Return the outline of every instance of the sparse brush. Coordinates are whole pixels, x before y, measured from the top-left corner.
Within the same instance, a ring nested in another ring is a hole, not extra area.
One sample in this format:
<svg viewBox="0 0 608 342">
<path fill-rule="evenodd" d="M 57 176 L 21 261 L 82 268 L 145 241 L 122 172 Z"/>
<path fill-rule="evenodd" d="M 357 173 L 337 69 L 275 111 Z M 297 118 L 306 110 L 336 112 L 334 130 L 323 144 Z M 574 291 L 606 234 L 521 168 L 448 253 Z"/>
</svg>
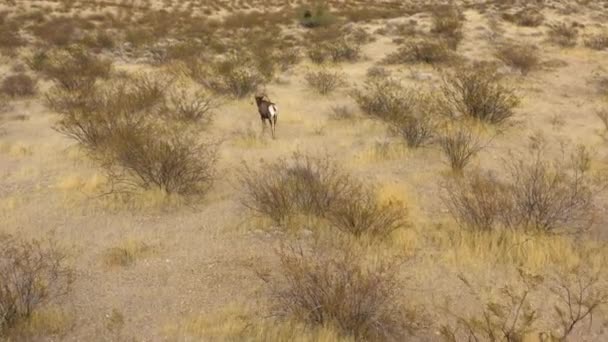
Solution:
<svg viewBox="0 0 608 342">
<path fill-rule="evenodd" d="M 327 95 L 333 92 L 338 88 L 345 84 L 345 78 L 344 74 L 338 71 L 332 71 L 325 69 L 314 71 L 310 71 L 305 75 L 305 79 L 310 87 L 318 93 L 322 95 Z"/>
<path fill-rule="evenodd" d="M 408 115 L 393 119 L 390 123 L 390 128 L 393 133 L 403 138 L 410 148 L 417 148 L 426 144 L 435 136 L 437 125 L 432 117 L 433 113 L 427 112 L 419 112 L 412 115 Z"/>
<path fill-rule="evenodd" d="M 463 24 L 463 16 L 459 9 L 453 5 L 436 6 L 432 11 L 432 25 L 431 32 L 439 36 L 446 41 L 451 49 L 456 49 L 458 45 L 463 38 L 462 28 Z"/>
<path fill-rule="evenodd" d="M 276 57 L 278 66 L 282 71 L 286 71 L 293 67 L 299 63 L 302 57 L 302 52 L 297 48 L 289 48 L 291 49 L 280 50 Z"/>
<path fill-rule="evenodd" d="M 548 25 L 549 29 L 548 33 L 549 41 L 562 47 L 572 47 L 576 45 L 578 36 L 578 28 L 574 25 L 561 22 Z"/>
<path fill-rule="evenodd" d="M 561 230 L 570 231 L 581 231 L 590 227 L 595 218 L 594 200 L 600 189 L 594 188 L 594 178 L 588 171 L 590 157 L 586 149 L 579 147 L 572 154 L 570 160 L 565 157 L 552 161 L 542 157 L 542 148 L 532 152 L 531 157 L 514 159 L 506 164 L 511 184 L 511 196 L 514 202 L 514 211 L 512 217 L 516 219 L 516 226 L 532 230 L 547 232 L 553 232 Z"/>
<path fill-rule="evenodd" d="M 443 94 L 443 98 L 441 101 L 444 112 L 453 117 L 460 117 L 471 118 L 483 122 L 493 124 L 499 124 L 503 123 L 514 115 L 513 109 L 521 102 L 513 89 L 502 84 L 499 74 L 493 68 L 459 68 L 454 73 L 444 75 L 441 90 Z"/>
<path fill-rule="evenodd" d="M 597 50 L 603 50 L 608 49 L 608 32 L 605 32 L 593 35 L 592 35 L 586 38 L 584 41 L 585 46 L 592 49 Z"/>
<path fill-rule="evenodd" d="M 19 28 L 16 22 L 5 22 L 0 24 L 0 47 L 3 48 L 13 49 L 24 45 L 25 41 L 21 36 L 19 32 Z"/>
<path fill-rule="evenodd" d="M 507 342 L 524 341 L 539 317 L 537 310 L 532 304 L 531 297 L 543 281 L 543 277 L 527 274 L 524 270 L 519 269 L 523 289 L 518 289 L 510 284 L 501 287 L 497 298 L 486 300 L 482 299 L 478 289 L 473 287 L 472 283 L 462 275 L 459 276 L 481 307 L 481 312 L 478 316 L 465 317 L 459 312 L 452 312 L 448 308 L 448 312 L 456 321 L 456 327 L 442 325 L 440 332 L 444 340 L 451 342 L 462 341 L 503 341 Z"/>
<path fill-rule="evenodd" d="M 219 106 L 219 104 L 216 99 L 217 98 L 203 92 L 198 92 L 191 94 L 183 90 L 173 92 L 168 96 L 163 108 L 161 110 L 161 114 L 171 119 L 184 122 L 195 122 L 207 126 L 212 122 L 213 111 Z"/>
<path fill-rule="evenodd" d="M 422 63 L 433 64 L 449 62 L 455 58 L 454 54 L 444 40 L 419 40 L 407 42 L 396 51 L 386 56 L 383 61 L 388 64 L 399 64 Z"/>
<path fill-rule="evenodd" d="M 354 90 L 351 95 L 365 114 L 387 121 L 391 121 L 395 117 L 409 116 L 413 112 L 416 94 L 410 89 L 404 87 L 398 82 L 392 79 L 378 79 L 367 80 L 363 88 Z"/>
<path fill-rule="evenodd" d="M 540 59 L 538 49 L 532 45 L 525 45 L 507 44 L 498 48 L 496 54 L 497 58 L 510 67 L 517 69 L 524 75 L 526 75 L 540 66 Z"/>
<path fill-rule="evenodd" d="M 319 44 L 311 45 L 308 49 L 308 56 L 315 64 L 321 64 L 327 61 L 331 61 L 335 63 L 344 62 L 352 62 L 357 61 L 360 57 L 361 48 L 359 44 L 351 41 L 344 37 Z"/>
<path fill-rule="evenodd" d="M 50 56 L 41 66 L 43 73 L 57 84 L 67 90 L 74 91 L 82 91 L 93 86 L 98 78 L 108 78 L 112 67 L 112 62 L 100 59 L 88 53 L 80 47 L 73 47 L 64 50 Z"/>
<path fill-rule="evenodd" d="M 509 187 L 502 183 L 490 174 L 478 172 L 467 173 L 463 178 L 448 180 L 445 185 L 445 197 L 443 197 L 443 202 L 448 209 L 452 217 L 458 222 L 461 227 L 481 231 L 491 231 L 498 226 L 505 226 L 510 227 L 510 216 L 514 208 L 511 199 L 508 194 Z"/>
<path fill-rule="evenodd" d="M 453 171 L 461 173 L 464 168 L 481 150 L 485 148 L 485 144 L 481 141 L 479 137 L 474 134 L 471 129 L 463 126 L 455 129 L 448 129 L 439 139 L 439 144 Z"/>
<path fill-rule="evenodd" d="M 582 265 L 569 272 L 560 274 L 555 281 L 556 285 L 551 290 L 559 299 L 558 303 L 554 306 L 556 316 L 559 320 L 560 327 L 559 340 L 564 342 L 572 334 L 575 328 L 587 320 L 591 321 L 595 312 L 601 309 L 602 306 L 608 305 L 608 292 L 602 283 L 602 279 L 598 272 L 596 273 L 589 270 L 587 265 Z"/>
<path fill-rule="evenodd" d="M 47 94 L 47 106 L 61 114 L 61 118 L 54 127 L 57 131 L 75 140 L 90 151 L 97 151 L 104 148 L 106 143 L 111 137 L 114 131 L 122 127 L 134 130 L 144 122 L 156 109 L 163 101 L 167 84 L 165 80 L 148 78 L 146 75 L 121 82 L 116 82 L 105 88 L 91 88 L 85 91 L 74 92 L 59 88 L 53 90 Z"/>
<path fill-rule="evenodd" d="M 0 235 L 0 337 L 4 336 L 9 330 L 21 321 L 29 319 L 40 307 L 68 293 L 73 280 L 73 273 L 66 264 L 66 257 L 61 251 L 53 239 L 35 240 L 28 241 L 11 236 Z"/>
<path fill-rule="evenodd" d="M 390 71 L 382 67 L 378 66 L 372 66 L 367 70 L 366 75 L 367 78 L 389 78 L 391 75 Z"/>
<path fill-rule="evenodd" d="M 0 92 L 1 92 L 11 97 L 18 97 L 31 96 L 36 94 L 37 90 L 37 81 L 26 74 L 22 73 L 20 73 L 9 76 L 3 80 L 0 86 Z"/>
<path fill-rule="evenodd" d="M 336 22 L 336 17 L 330 13 L 330 9 L 326 5 L 319 1 L 312 9 L 308 8 L 301 8 L 298 12 L 298 19 L 301 25 L 307 28 L 313 28 L 326 27 L 330 26 Z"/>
<path fill-rule="evenodd" d="M 328 213 L 327 218 L 331 225 L 341 231 L 357 236 L 366 236 L 381 239 L 388 238 L 393 231 L 408 226 L 407 217 L 407 209 L 403 203 L 395 202 L 379 203 L 374 189 L 362 189 L 347 197 L 340 199 L 337 203 L 333 203 Z"/>
<path fill-rule="evenodd" d="M 334 106 L 333 108 L 332 106 L 332 111 L 329 115 L 331 119 L 336 120 L 351 120 L 355 118 L 356 116 L 352 109 L 348 106 Z"/>
<path fill-rule="evenodd" d="M 269 283 L 274 301 L 273 311 L 279 315 L 316 326 L 334 326 L 344 334 L 357 340 L 389 341 L 406 339 L 408 333 L 418 322 L 408 321 L 412 317 L 400 302 L 395 264 L 384 261 L 378 263 L 374 266 L 364 266 L 362 258 L 355 256 L 352 252 L 340 251 L 334 256 L 317 251 L 304 253 L 301 249 L 291 248 L 281 250 L 279 254 L 280 258 L 279 276 L 271 279 Z"/>
<path fill-rule="evenodd" d="M 541 25 L 544 21 L 544 15 L 539 11 L 533 8 L 529 7 L 518 11 L 514 14 L 505 13 L 502 15 L 503 19 L 514 23 L 520 26 L 531 27 L 537 27 Z"/>
<path fill-rule="evenodd" d="M 48 44 L 58 46 L 66 46 L 73 42 L 77 29 L 77 25 L 75 21 L 66 17 L 56 17 L 49 21 L 43 22 L 33 27 L 32 31 L 41 40 Z"/>
<path fill-rule="evenodd" d="M 504 167 L 507 171 L 508 175 L 503 181 L 485 173 L 473 173 L 455 182 L 446 184 L 446 195 L 443 199 L 451 214 L 462 227 L 483 231 L 489 231 L 500 228 L 529 230 L 537 232 L 578 231 L 588 228 L 594 218 L 594 200 L 598 189 L 594 189 L 592 176 L 584 170 L 588 158 L 585 151 L 580 149 L 574 154 L 572 163 L 562 159 L 553 161 L 543 158 L 541 151 L 535 151 L 531 156 L 513 157 L 505 161 Z"/>
<path fill-rule="evenodd" d="M 201 80 L 208 88 L 217 93 L 223 95 L 230 95 L 238 98 L 242 98 L 256 91 L 265 81 L 257 66 L 252 58 L 244 55 L 232 55 L 224 61 L 217 63 L 213 66 L 213 72 L 208 79 Z"/>
<path fill-rule="evenodd" d="M 323 217 L 330 209 L 333 204 L 357 190 L 361 186 L 327 157 L 316 158 L 295 153 L 290 159 L 281 159 L 274 163 L 263 163 L 259 169 L 253 169 L 246 165 L 241 171 L 239 178 L 244 191 L 241 203 L 252 212 L 266 216 L 279 224 L 299 213 Z"/>
<path fill-rule="evenodd" d="M 106 144 L 107 157 L 103 165 L 108 174 L 108 178 L 113 185 L 117 185 L 122 189 L 137 188 L 146 189 L 157 188 L 169 194 L 178 194 L 183 196 L 204 194 L 211 186 L 215 177 L 215 166 L 217 159 L 217 144 L 211 143 L 202 143 L 191 134 L 182 132 L 176 133 L 165 132 L 149 125 L 140 125 L 136 129 L 119 127 L 114 133 Z"/>
</svg>

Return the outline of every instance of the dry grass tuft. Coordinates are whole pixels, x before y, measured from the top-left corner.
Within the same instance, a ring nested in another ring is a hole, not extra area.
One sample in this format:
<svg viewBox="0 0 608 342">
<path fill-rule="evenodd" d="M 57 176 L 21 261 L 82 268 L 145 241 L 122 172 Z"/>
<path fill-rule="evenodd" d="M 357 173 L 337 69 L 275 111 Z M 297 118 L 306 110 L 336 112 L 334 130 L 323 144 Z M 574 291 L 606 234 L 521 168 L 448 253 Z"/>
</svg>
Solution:
<svg viewBox="0 0 608 342">
<path fill-rule="evenodd" d="M 144 243 L 134 240 L 130 240 L 117 247 L 112 247 L 105 250 L 103 254 L 103 261 L 106 266 L 111 267 L 124 267 L 129 266 L 136 262 L 137 259 L 151 252 L 151 247 Z"/>
</svg>

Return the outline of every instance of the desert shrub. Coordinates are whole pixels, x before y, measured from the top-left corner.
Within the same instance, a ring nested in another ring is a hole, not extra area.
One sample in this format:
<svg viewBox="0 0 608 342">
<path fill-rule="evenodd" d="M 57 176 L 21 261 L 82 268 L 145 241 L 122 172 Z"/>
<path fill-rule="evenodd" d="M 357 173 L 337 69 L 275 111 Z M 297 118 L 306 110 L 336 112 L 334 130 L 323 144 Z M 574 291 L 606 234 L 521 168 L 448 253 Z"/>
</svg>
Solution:
<svg viewBox="0 0 608 342">
<path fill-rule="evenodd" d="M 445 41 L 441 40 L 416 40 L 407 42 L 396 51 L 387 55 L 383 61 L 388 64 L 399 64 L 422 63 L 432 64 L 448 62 L 454 58 L 454 55 Z"/>
<path fill-rule="evenodd" d="M 531 330 L 539 315 L 536 308 L 532 304 L 531 298 L 541 284 L 543 279 L 526 273 L 519 268 L 522 289 L 519 289 L 510 284 L 502 287 L 495 298 L 483 300 L 478 289 L 474 287 L 471 282 L 463 276 L 459 276 L 482 310 L 480 314 L 467 317 L 458 312 L 448 312 L 456 321 L 456 327 L 444 325 L 439 330 L 445 341 L 453 342 L 466 340 L 471 341 L 503 341 L 507 342 L 524 341 Z"/>
<path fill-rule="evenodd" d="M 407 226 L 407 210 L 403 203 L 395 202 L 380 203 L 377 198 L 376 192 L 372 189 L 361 188 L 360 190 L 353 193 L 348 197 L 341 198 L 338 202 L 333 203 L 326 216 L 331 225 L 341 231 L 358 237 L 363 235 L 381 239 L 386 238 L 394 231 Z"/>
<path fill-rule="evenodd" d="M 279 224 L 299 213 L 321 217 L 325 216 L 332 205 L 357 190 L 361 186 L 330 160 L 329 156 L 317 158 L 296 153 L 289 159 L 282 158 L 273 163 L 264 162 L 257 170 L 246 165 L 240 172 L 239 179 L 244 191 L 241 201 L 242 205 L 257 214 L 267 216 Z"/>
<path fill-rule="evenodd" d="M 485 147 L 481 139 L 474 134 L 471 129 L 464 126 L 453 129 L 447 129 L 439 139 L 439 144 L 442 151 L 446 157 L 453 171 L 461 172 L 468 163 Z"/>
<path fill-rule="evenodd" d="M 298 10 L 298 19 L 301 25 L 307 28 L 311 28 L 326 27 L 330 26 L 336 22 L 336 17 L 330 13 L 330 9 L 326 5 L 319 1 L 312 9 L 308 8 L 302 8 Z"/>
<path fill-rule="evenodd" d="M 219 94 L 227 94 L 238 98 L 242 98 L 256 91 L 257 88 L 265 82 L 265 79 L 260 72 L 251 57 L 244 55 L 236 55 L 236 54 L 223 61 L 214 63 L 212 73 L 209 78 L 203 81 L 206 86 L 213 91 Z"/>
<path fill-rule="evenodd" d="M 588 320 L 592 321 L 594 313 L 601 310 L 602 306 L 608 305 L 608 293 L 602 283 L 599 272 L 593 272 L 583 265 L 577 267 L 570 272 L 565 272 L 556 277 L 555 285 L 549 290 L 558 297 L 558 303 L 554 308 L 560 326 L 558 335 L 559 341 L 566 341 L 576 327 Z"/>
<path fill-rule="evenodd" d="M 289 48 L 291 49 L 280 50 L 276 57 L 276 61 L 279 67 L 282 71 L 286 71 L 300 62 L 302 55 L 300 49 L 296 48 Z"/>
<path fill-rule="evenodd" d="M 336 63 L 344 61 L 352 62 L 358 60 L 360 57 L 360 44 L 350 40 L 351 39 L 344 38 L 337 41 L 327 45 L 328 49 L 328 52 L 332 62 Z"/>
<path fill-rule="evenodd" d="M 178 98 L 165 99 L 169 80 L 142 75 L 134 78 L 112 83 L 105 88 L 96 87 L 86 94 L 57 90 L 48 95 L 49 106 L 61 114 L 60 119 L 54 127 L 57 131 L 75 140 L 85 147 L 93 159 L 99 162 L 106 171 L 108 178 L 113 186 L 117 186 L 126 191 L 136 188 L 157 188 L 167 193 L 175 193 L 181 195 L 196 195 L 204 193 L 212 183 L 214 176 L 214 168 L 217 157 L 217 144 L 209 142 L 201 142 L 188 130 L 181 130 L 177 134 L 169 122 L 159 122 L 157 118 L 186 119 L 196 119 L 205 120 L 209 112 L 204 103 L 176 103 Z"/>
<path fill-rule="evenodd" d="M 404 87 L 398 82 L 392 79 L 382 79 L 378 78 L 366 81 L 362 89 L 357 89 L 353 91 L 351 95 L 365 114 L 387 121 L 391 121 L 394 117 L 400 117 L 409 115 L 413 110 L 415 99 L 415 93 L 410 89 Z"/>
<path fill-rule="evenodd" d="M 363 28 L 359 27 L 354 27 L 356 28 L 351 28 L 348 32 L 349 38 L 350 36 L 352 40 L 355 44 L 360 45 L 370 43 L 375 41 L 375 37 Z"/>
<path fill-rule="evenodd" d="M 405 140 L 409 148 L 414 148 L 421 147 L 427 143 L 434 137 L 437 126 L 432 116 L 432 112 L 419 111 L 419 107 L 416 113 L 395 118 L 390 123 L 390 128 L 392 132 Z M 420 106 L 419 101 L 416 106 Z"/>
<path fill-rule="evenodd" d="M 18 47 L 23 46 L 25 42 L 19 33 L 19 28 L 16 22 L 5 22 L 0 24 L 0 48 L 14 48 Z"/>
<path fill-rule="evenodd" d="M 581 230 L 587 228 L 594 222 L 594 199 L 597 194 L 597 189 L 593 190 L 593 178 L 588 169 L 589 157 L 585 148 L 578 148 L 567 161 L 566 156 L 553 161 L 543 158 L 542 148 L 532 152 L 531 156 L 516 159 L 506 164 L 512 186 L 511 195 L 514 202 L 514 208 L 513 217 L 517 218 L 517 226 L 535 230 L 548 232 L 561 229 L 570 230 Z"/>
<path fill-rule="evenodd" d="M 329 115 L 330 118 L 334 120 L 351 120 L 355 118 L 356 116 L 354 112 L 351 107 L 347 106 L 332 106 L 332 111 Z"/>
<path fill-rule="evenodd" d="M 124 36 L 124 40 L 128 43 L 134 47 L 139 47 L 151 44 L 155 41 L 156 37 L 153 34 L 149 28 L 141 27 L 137 27 L 133 28 L 129 28 L 125 31 Z"/>
<path fill-rule="evenodd" d="M 357 89 L 351 94 L 364 113 L 387 123 L 391 132 L 403 138 L 410 147 L 420 147 L 429 141 L 434 135 L 437 127 L 435 117 L 438 110 L 434 97 L 430 94 L 417 90 L 404 87 L 399 83 L 390 79 L 372 79 L 367 81 L 362 89 Z"/>
<path fill-rule="evenodd" d="M 463 24 L 463 16 L 459 9 L 453 5 L 436 6 L 432 11 L 432 25 L 431 32 L 439 36 L 445 40 L 450 48 L 455 49 L 463 38 L 462 28 Z"/>
<path fill-rule="evenodd" d="M 548 25 L 549 29 L 548 34 L 549 41 L 562 47 L 572 47 L 576 45 L 578 36 L 578 30 L 576 26 L 572 24 L 567 24 L 562 22 Z"/>
<path fill-rule="evenodd" d="M 307 55 L 312 62 L 316 64 L 322 64 L 329 60 L 329 53 L 326 48 L 316 47 L 312 47 L 307 50 Z"/>
<path fill-rule="evenodd" d="M 504 122 L 514 115 L 513 109 L 519 105 L 519 100 L 514 90 L 502 84 L 498 74 L 493 68 L 460 68 L 451 74 L 446 74 L 443 78 L 443 84 L 441 88 L 443 95 L 442 104 L 446 113 L 453 117 L 463 117 L 475 119 L 484 122 L 492 124 L 500 124 Z"/>
<path fill-rule="evenodd" d="M 44 42 L 50 45 L 62 47 L 69 45 L 75 41 L 79 29 L 90 29 L 94 27 L 85 20 L 82 20 L 76 17 L 72 18 L 68 17 L 55 17 L 40 23 L 32 27 L 32 31 L 34 35 Z"/>
<path fill-rule="evenodd" d="M 452 216 L 464 227 L 484 231 L 500 228 L 520 228 L 532 231 L 553 232 L 560 230 L 579 230 L 587 228 L 593 221 L 595 189 L 592 176 L 588 174 L 583 165 L 586 161 L 585 150 L 579 150 L 573 154 L 571 162 L 561 158 L 553 161 L 542 157 L 542 152 L 538 150 L 529 155 L 513 157 L 503 163 L 508 175 L 504 180 L 500 180 L 486 173 L 474 173 L 446 186 L 446 194 L 444 201 Z"/>
<path fill-rule="evenodd" d="M 608 49 L 608 32 L 604 32 L 598 34 L 587 37 L 584 41 L 585 46 L 592 49 L 597 50 L 603 50 Z"/>
<path fill-rule="evenodd" d="M 361 48 L 359 44 L 344 37 L 332 41 L 319 44 L 315 44 L 308 47 L 308 56 L 314 63 L 319 64 L 329 61 L 336 63 L 343 62 L 352 62 L 358 60 L 360 57 L 360 52 Z"/>
<path fill-rule="evenodd" d="M 361 6 L 360 8 L 356 7 L 341 9 L 338 14 L 346 18 L 348 22 L 352 22 L 356 23 L 369 21 L 377 19 L 389 19 L 402 16 L 406 13 L 398 8 L 373 8 L 370 6 Z"/>
<path fill-rule="evenodd" d="M 506 13 L 503 14 L 503 19 L 514 23 L 520 26 L 531 27 L 535 27 L 539 26 L 543 23 L 544 19 L 544 15 L 539 11 L 533 8 L 528 7 L 518 11 L 514 14 Z"/>
<path fill-rule="evenodd" d="M 92 87 L 99 78 L 103 79 L 108 78 L 111 70 L 111 62 L 100 59 L 88 53 L 83 49 L 79 47 L 72 47 L 50 55 L 47 60 L 42 61 L 42 72 L 59 86 L 70 91 L 81 91 Z"/>
<path fill-rule="evenodd" d="M 26 74 L 22 73 L 18 73 L 7 77 L 3 80 L 0 86 L 0 92 L 12 97 L 27 96 L 31 96 L 35 94 L 37 90 L 36 80 L 32 78 Z"/>
<path fill-rule="evenodd" d="M 269 283 L 274 301 L 273 311 L 277 315 L 298 320 L 314 326 L 334 326 L 344 334 L 358 340 L 403 340 L 414 324 L 405 317 L 410 317 L 399 299 L 399 288 L 393 263 L 384 261 L 372 266 L 364 266 L 363 259 L 343 250 L 335 256 L 325 255 L 318 252 L 305 252 L 292 248 L 279 252 L 280 258 L 279 277 L 273 277 Z"/>
<path fill-rule="evenodd" d="M 382 67 L 378 66 L 371 66 L 366 72 L 366 77 L 369 78 L 387 78 L 391 76 L 391 75 L 390 71 Z"/>
<path fill-rule="evenodd" d="M 327 95 L 333 92 L 338 88 L 345 84 L 345 79 L 344 74 L 338 71 L 332 71 L 325 69 L 319 70 L 306 72 L 305 79 L 310 88 L 322 95 Z"/>
<path fill-rule="evenodd" d="M 22 320 L 30 318 L 34 312 L 42 306 L 66 294 L 69 290 L 73 279 L 71 271 L 66 264 L 66 258 L 52 239 L 26 241 L 15 237 L 5 235 L 0 237 L 0 337 L 7 333 L 9 329 Z"/>
<path fill-rule="evenodd" d="M 106 31 L 99 31 L 92 34 L 88 35 L 82 40 L 83 44 L 91 48 L 98 49 L 113 49 L 116 45 L 116 39 L 111 34 Z"/>
<path fill-rule="evenodd" d="M 452 179 L 445 184 L 445 194 L 443 201 L 453 218 L 458 222 L 461 227 L 481 231 L 490 231 L 500 226 L 505 226 L 510 227 L 510 215 L 513 211 L 512 202 L 508 195 L 508 186 L 504 184 L 490 174 L 476 171 L 468 174 L 458 179 Z"/>
<path fill-rule="evenodd" d="M 496 52 L 497 58 L 507 65 L 520 71 L 523 75 L 527 75 L 531 71 L 539 67 L 540 63 L 540 59 L 538 51 L 533 45 L 522 45 L 508 44 L 498 48 Z"/>
<path fill-rule="evenodd" d="M 175 91 L 168 95 L 160 114 L 167 115 L 169 119 L 185 122 L 197 122 L 205 126 L 209 125 L 212 120 L 213 111 L 217 108 L 219 104 L 216 99 L 216 98 L 204 92 L 198 92 L 191 94 L 183 90 Z"/>
<path fill-rule="evenodd" d="M 217 145 L 213 143 L 204 143 L 197 140 L 194 135 L 187 132 L 167 132 L 150 124 L 133 127 L 127 127 L 121 126 L 116 129 L 106 144 L 107 157 L 103 164 L 113 185 L 117 185 L 124 189 L 135 188 L 146 189 L 157 188 L 168 194 L 191 195 L 197 195 L 204 194 L 210 187 L 214 179 L 214 172 L 217 159 Z"/>
</svg>

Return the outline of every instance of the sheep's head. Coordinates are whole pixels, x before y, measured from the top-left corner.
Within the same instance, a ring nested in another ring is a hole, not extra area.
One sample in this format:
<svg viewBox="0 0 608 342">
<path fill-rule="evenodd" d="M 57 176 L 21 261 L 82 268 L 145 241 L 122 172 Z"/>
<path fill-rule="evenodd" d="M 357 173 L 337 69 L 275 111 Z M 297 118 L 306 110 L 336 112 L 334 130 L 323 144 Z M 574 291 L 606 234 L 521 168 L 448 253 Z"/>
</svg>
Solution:
<svg viewBox="0 0 608 342">
<path fill-rule="evenodd" d="M 268 96 L 264 93 L 259 93 L 255 95 L 255 99 L 257 104 L 259 105 L 262 101 L 267 100 L 265 101 L 270 101 Z"/>
<path fill-rule="evenodd" d="M 255 98 L 256 103 L 259 105 L 260 105 L 264 98 L 264 95 L 256 95 Z"/>
</svg>

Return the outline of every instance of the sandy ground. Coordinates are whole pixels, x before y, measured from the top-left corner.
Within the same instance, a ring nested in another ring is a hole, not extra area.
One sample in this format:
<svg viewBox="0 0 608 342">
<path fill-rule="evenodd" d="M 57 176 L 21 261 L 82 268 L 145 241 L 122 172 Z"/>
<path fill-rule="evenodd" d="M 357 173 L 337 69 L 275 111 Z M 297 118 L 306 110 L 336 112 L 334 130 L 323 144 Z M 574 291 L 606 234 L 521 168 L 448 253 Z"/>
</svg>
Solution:
<svg viewBox="0 0 608 342">
<path fill-rule="evenodd" d="M 440 151 L 433 147 L 413 151 L 399 146 L 395 140 L 389 140 L 396 150 L 390 157 L 377 156 L 376 146 L 388 138 L 382 124 L 366 119 L 345 122 L 330 120 L 331 107 L 338 105 L 357 106 L 348 96 L 348 86 L 325 98 L 307 89 L 302 74 L 313 65 L 306 61 L 280 77 L 282 82 L 268 85 L 268 94 L 280 107 L 276 141 L 267 135 L 249 141 L 243 137 L 248 129 L 258 137 L 262 128 L 252 99 L 229 101 L 218 110 L 210 135 L 223 139 L 219 166 L 221 177 L 203 201 L 190 206 L 157 204 L 155 195 L 143 195 L 125 200 L 95 195 L 102 172 L 69 140 L 52 129 L 58 116 L 46 108 L 41 97 L 11 100 L 11 111 L 2 114 L 2 132 L 0 136 L 0 230 L 24 237 L 40 237 L 51 231 L 68 248 L 77 276 L 73 291 L 56 304 L 71 315 L 73 327 L 61 340 L 71 341 L 118 340 L 116 336 L 109 333 L 106 324 L 114 309 L 125 318 L 120 338 L 142 341 L 164 340 L 164 327 L 194 315 L 214 313 L 233 305 L 252 305 L 264 297 L 263 283 L 252 271 L 252 265 L 277 265 L 272 251 L 280 242 L 280 234 L 270 233 L 250 222 L 238 203 L 239 189 L 234 172 L 243 161 L 254 162 L 262 158 L 271 160 L 298 151 L 317 153 L 326 151 L 355 175 L 368 182 L 395 189 L 412 201 L 415 215 L 420 227 L 432 226 L 448 219 L 446 211 L 437 199 L 441 190 L 440 180 L 449 171 Z M 567 145 L 584 144 L 595 152 L 594 164 L 599 168 L 608 167 L 608 147 L 599 133 L 602 127 L 594 112 L 602 104 L 592 82 L 594 75 L 608 71 L 608 51 L 595 51 L 582 47 L 562 49 L 544 42 L 543 28 L 523 28 L 504 23 L 505 38 L 538 44 L 544 61 L 561 61 L 557 67 L 547 67 L 522 78 L 515 73 L 508 80 L 519 89 L 523 101 L 517 112 L 514 126 L 495 138 L 472 164 L 500 171 L 500 159 L 507 151 L 525 148 L 529 136 L 540 130 L 549 143 L 549 156 L 558 152 L 558 143 L 563 140 Z M 448 294 L 457 297 L 456 275 L 469 267 L 428 260 L 423 249 L 415 268 L 415 288 L 424 289 L 429 298 Z M 468 10 L 466 14 L 465 38 L 458 51 L 468 59 L 489 59 L 493 49 L 485 37 L 489 31 L 487 20 L 479 12 Z M 376 41 L 363 47 L 364 61 L 334 67 L 348 75 L 349 86 L 361 84 L 367 69 L 396 48 L 390 37 L 378 36 Z M 144 243 L 149 249 L 129 267 L 109 267 L 103 264 L 103 254 L 108 249 L 128 243 Z M 434 87 L 439 84 L 439 72 L 430 67 L 414 65 L 388 67 L 408 85 Z M 497 284 L 512 273 L 511 267 L 496 268 L 481 267 L 477 279 Z M 593 234 L 602 238 L 608 237 L 607 197 L 602 195 L 599 202 L 599 219 Z M 591 14 L 579 13 L 575 19 L 585 23 L 594 22 Z M 12 61 L 4 56 L 0 73 L 7 74 Z M 135 65 L 117 63 L 117 69 L 130 69 Z M 366 26 L 370 33 L 381 25 L 374 23 Z M 592 340 L 603 341 L 605 333 Z M 412 18 L 396 18 L 396 22 Z M 558 117 L 562 124 L 553 124 Z"/>
</svg>

